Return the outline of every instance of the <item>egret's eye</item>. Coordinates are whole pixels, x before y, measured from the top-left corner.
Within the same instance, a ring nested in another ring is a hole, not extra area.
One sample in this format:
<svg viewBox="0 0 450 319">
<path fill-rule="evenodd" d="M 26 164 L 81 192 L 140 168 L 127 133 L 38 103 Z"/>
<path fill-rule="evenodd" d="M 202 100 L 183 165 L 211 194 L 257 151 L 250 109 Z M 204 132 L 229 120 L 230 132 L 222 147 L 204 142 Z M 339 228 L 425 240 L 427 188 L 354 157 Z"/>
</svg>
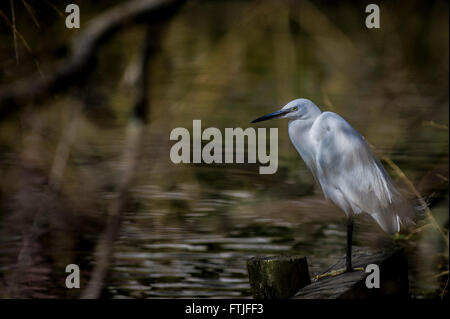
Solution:
<svg viewBox="0 0 450 319">
<path fill-rule="evenodd" d="M 294 107 L 293 106 L 292 111 L 297 111 L 298 109 L 298 107 Z"/>
</svg>

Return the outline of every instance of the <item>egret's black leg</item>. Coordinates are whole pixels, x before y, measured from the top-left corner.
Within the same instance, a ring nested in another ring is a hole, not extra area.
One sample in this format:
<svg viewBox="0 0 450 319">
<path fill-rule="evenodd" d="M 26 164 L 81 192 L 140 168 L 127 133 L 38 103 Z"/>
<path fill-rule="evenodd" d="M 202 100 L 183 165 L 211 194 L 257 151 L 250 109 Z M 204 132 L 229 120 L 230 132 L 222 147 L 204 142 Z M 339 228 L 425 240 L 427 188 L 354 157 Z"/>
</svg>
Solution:
<svg viewBox="0 0 450 319">
<path fill-rule="evenodd" d="M 350 214 L 347 220 L 347 240 L 346 259 L 346 271 L 349 272 L 353 271 L 351 257 L 352 259 L 351 252 L 352 242 L 353 222 L 353 216 L 351 215 Z"/>
</svg>

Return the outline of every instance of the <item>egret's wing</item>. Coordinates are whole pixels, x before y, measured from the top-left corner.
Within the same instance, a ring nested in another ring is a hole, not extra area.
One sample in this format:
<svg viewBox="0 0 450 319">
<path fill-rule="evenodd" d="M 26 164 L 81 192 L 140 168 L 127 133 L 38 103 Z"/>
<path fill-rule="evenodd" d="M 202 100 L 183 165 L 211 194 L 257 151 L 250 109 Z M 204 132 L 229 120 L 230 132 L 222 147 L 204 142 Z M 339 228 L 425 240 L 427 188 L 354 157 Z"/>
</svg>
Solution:
<svg viewBox="0 0 450 319">
<path fill-rule="evenodd" d="M 412 217 L 413 211 L 398 192 L 392 180 L 363 137 L 347 122 L 337 114 L 325 111 L 312 126 L 312 133 L 317 145 L 316 159 L 319 181 L 326 196 L 339 205 L 344 199 L 354 213 L 366 212 L 376 220 L 384 231 L 391 233 L 399 231 L 400 222 L 405 222 Z"/>
</svg>

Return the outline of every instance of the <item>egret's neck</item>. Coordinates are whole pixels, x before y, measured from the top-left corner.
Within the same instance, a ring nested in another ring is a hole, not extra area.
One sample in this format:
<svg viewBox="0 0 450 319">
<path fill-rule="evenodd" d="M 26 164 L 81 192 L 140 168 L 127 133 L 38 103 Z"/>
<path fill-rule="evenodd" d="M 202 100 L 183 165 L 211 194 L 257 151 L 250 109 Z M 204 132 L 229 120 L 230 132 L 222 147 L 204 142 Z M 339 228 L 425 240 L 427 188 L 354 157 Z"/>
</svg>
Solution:
<svg viewBox="0 0 450 319">
<path fill-rule="evenodd" d="M 294 119 L 289 121 L 288 123 L 288 127 L 289 135 L 291 138 L 291 141 L 293 137 L 297 139 L 304 139 L 309 140 L 308 135 L 309 135 L 309 131 L 314 123 L 314 122 L 317 117 L 309 119 L 304 120 L 302 119 Z"/>
<path fill-rule="evenodd" d="M 319 115 L 303 120 L 297 119 L 289 121 L 288 128 L 288 132 L 292 143 L 296 149 L 299 154 L 305 162 L 315 176 L 315 164 L 314 166 L 315 150 L 316 148 L 312 139 L 310 135 L 310 129 Z"/>
<path fill-rule="evenodd" d="M 311 103 L 308 107 L 306 112 L 302 114 L 300 118 L 290 120 L 288 126 L 288 130 L 290 138 L 295 147 L 307 164 L 310 159 L 309 157 L 314 156 L 313 151 L 315 149 L 311 138 L 309 133 L 311 128 L 316 120 L 323 113 L 315 104 Z"/>
</svg>

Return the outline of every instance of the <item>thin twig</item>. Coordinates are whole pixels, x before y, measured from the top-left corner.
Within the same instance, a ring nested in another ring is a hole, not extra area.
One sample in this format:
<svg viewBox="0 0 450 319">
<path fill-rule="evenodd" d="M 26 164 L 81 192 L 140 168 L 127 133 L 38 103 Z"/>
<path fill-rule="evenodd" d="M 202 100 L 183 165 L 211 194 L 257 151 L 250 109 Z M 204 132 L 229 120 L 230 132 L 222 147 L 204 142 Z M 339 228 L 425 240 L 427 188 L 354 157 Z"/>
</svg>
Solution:
<svg viewBox="0 0 450 319">
<path fill-rule="evenodd" d="M 0 16 L 6 23 L 11 29 L 14 34 L 18 36 L 25 48 L 32 58 L 35 64 L 39 74 L 39 75 L 43 81 L 44 77 L 44 76 L 41 69 L 39 61 L 36 59 L 28 43 L 24 37 L 16 28 L 6 15 L 0 10 Z M 1 91 L 0 94 L 1 96 Z"/>
<path fill-rule="evenodd" d="M 22 2 L 24 6 L 28 12 L 36 26 L 39 28 L 40 28 L 40 25 L 34 13 L 34 11 L 32 7 L 24 0 L 22 0 Z"/>
<path fill-rule="evenodd" d="M 65 16 L 63 12 L 54 5 L 47 0 L 44 0 L 45 3 L 53 9 L 54 9 L 57 14 L 62 18 L 65 18 Z"/>
<path fill-rule="evenodd" d="M 442 276 L 447 275 L 449 274 L 449 270 L 445 270 L 447 271 L 444 271 L 438 274 L 433 276 L 433 278 L 438 278 Z"/>
<path fill-rule="evenodd" d="M 447 289 L 449 281 L 449 279 L 448 277 L 445 285 L 441 293 L 440 298 L 443 299 L 445 295 L 445 293 Z M 447 273 L 448 275 L 448 272 Z"/>
<path fill-rule="evenodd" d="M 16 25 L 15 12 L 14 7 L 13 0 L 10 0 L 11 16 L 12 20 L 13 32 L 13 39 L 15 54 L 16 64 L 19 64 L 19 60 L 17 44 L 16 31 Z"/>
<path fill-rule="evenodd" d="M 449 181 L 450 180 L 446 177 L 438 173 L 436 174 L 435 175 L 435 176 L 448 183 Z"/>
<path fill-rule="evenodd" d="M 449 127 L 448 126 L 443 124 L 439 124 L 435 122 L 430 120 L 431 121 L 423 121 L 422 124 L 424 126 L 428 126 L 448 131 L 449 129 Z"/>
<path fill-rule="evenodd" d="M 409 239 L 414 235 L 421 232 L 422 231 L 429 226 L 434 226 L 430 223 L 427 223 L 423 225 L 412 230 L 406 237 L 406 239 Z"/>
</svg>

